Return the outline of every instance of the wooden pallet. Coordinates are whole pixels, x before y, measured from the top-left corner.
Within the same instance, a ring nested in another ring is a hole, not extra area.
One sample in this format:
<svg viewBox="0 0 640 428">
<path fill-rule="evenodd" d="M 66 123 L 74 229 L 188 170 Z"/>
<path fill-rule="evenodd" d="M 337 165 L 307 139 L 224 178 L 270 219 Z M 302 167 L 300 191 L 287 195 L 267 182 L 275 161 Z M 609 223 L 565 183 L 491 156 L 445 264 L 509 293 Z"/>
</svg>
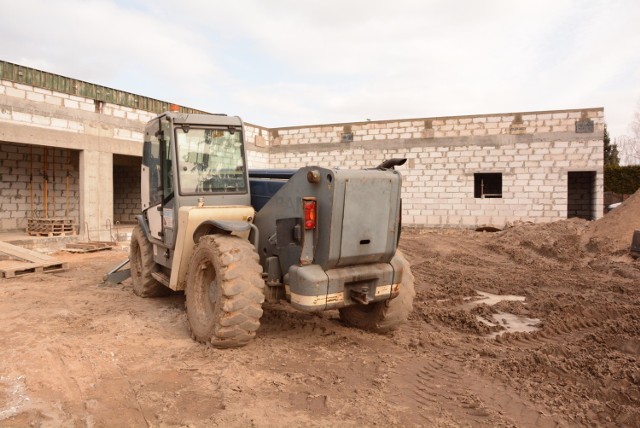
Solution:
<svg viewBox="0 0 640 428">
<path fill-rule="evenodd" d="M 12 278 L 14 277 L 32 273 L 48 273 L 62 271 L 66 269 L 66 263 L 48 264 L 41 264 L 8 260 L 0 261 L 0 278 Z"/>
<path fill-rule="evenodd" d="M 116 246 L 116 242 L 106 241 L 90 241 L 88 242 L 82 242 L 70 243 L 66 245 L 65 251 L 77 253 L 82 253 L 99 251 L 104 250 L 110 250 Z"/>
<path fill-rule="evenodd" d="M 0 278 L 11 278 L 22 275 L 33 273 L 48 273 L 61 271 L 67 269 L 67 263 L 63 263 L 50 256 L 0 241 L 0 253 L 7 254 L 16 260 L 6 260 L 0 261 Z"/>
<path fill-rule="evenodd" d="M 59 236 L 71 236 L 76 234 L 76 227 L 74 219 L 70 218 L 29 218 L 26 231 L 29 235 L 34 236 L 50 237 Z"/>
</svg>

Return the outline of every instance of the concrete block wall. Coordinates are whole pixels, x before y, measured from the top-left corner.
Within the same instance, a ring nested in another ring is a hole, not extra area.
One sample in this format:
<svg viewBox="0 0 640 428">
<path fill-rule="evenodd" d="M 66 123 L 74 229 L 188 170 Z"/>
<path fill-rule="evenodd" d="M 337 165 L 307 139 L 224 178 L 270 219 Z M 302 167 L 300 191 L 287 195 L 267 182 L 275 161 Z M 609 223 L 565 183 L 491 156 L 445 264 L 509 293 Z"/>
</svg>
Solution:
<svg viewBox="0 0 640 428">
<path fill-rule="evenodd" d="M 267 128 L 261 127 L 253 124 L 245 123 L 245 139 L 247 158 L 247 164 L 250 169 L 265 169 L 269 167 L 269 151 L 268 147 L 269 143 L 269 132 Z"/>
<path fill-rule="evenodd" d="M 502 135 L 541 134 L 574 132 L 578 121 L 593 121 L 595 132 L 602 133 L 604 128 L 604 112 L 602 108 L 568 110 L 482 115 L 452 117 L 430 118 L 367 122 L 313 126 L 287 127 L 270 130 L 270 145 L 338 144 L 339 143 L 377 141 L 409 141 L 430 140 L 442 138 L 475 137 Z"/>
<path fill-rule="evenodd" d="M 328 167 L 353 168 L 374 167 L 386 159 L 394 157 L 408 158 L 407 165 L 398 168 L 403 176 L 403 221 L 404 225 L 471 227 L 490 225 L 502 227 L 508 223 L 519 221 L 545 222 L 568 218 L 568 172 L 573 171 L 589 171 L 596 174 L 592 217 L 597 218 L 602 214 L 604 109 L 576 110 L 377 122 L 286 128 L 271 131 L 270 168 L 294 168 L 315 164 Z M 474 198 L 474 177 L 476 173 L 502 173 L 502 198 Z M 576 122 L 590 122 L 594 132 L 577 133 Z"/>
<path fill-rule="evenodd" d="M 140 167 L 134 167 L 127 165 L 114 165 L 113 190 L 114 190 L 113 225 L 117 222 L 124 223 L 136 223 L 135 216 L 140 214 L 141 210 Z"/>
<path fill-rule="evenodd" d="M 61 217 L 72 218 L 78 225 L 79 219 L 79 190 L 78 153 L 71 150 L 39 147 L 32 147 L 4 142 L 0 142 L 0 230 L 26 230 L 28 218 Z M 47 179 L 47 206 L 45 210 L 44 199 L 45 175 Z M 69 178 L 69 190 L 67 193 L 67 174 Z M 33 200 L 31 196 L 33 191 Z"/>
<path fill-rule="evenodd" d="M 407 225 L 472 227 L 485 224 L 500 226 L 515 221 L 547 222 L 568 217 L 568 172 L 586 171 L 595 173 L 595 218 L 602 214 L 603 163 L 602 140 L 604 113 L 602 108 L 397 120 L 276 128 L 268 128 L 245 123 L 248 168 L 292 168 L 315 164 L 328 167 L 357 168 L 372 167 L 391 157 L 406 157 L 410 161 L 399 169 L 403 175 L 403 222 Z M 90 192 L 113 179 L 113 155 L 141 156 L 144 125 L 156 114 L 8 81 L 0 79 L 0 141 L 71 149 L 79 152 L 80 190 L 80 222 L 89 221 L 91 230 L 103 230 L 106 220 L 112 219 L 116 210 L 112 188 L 97 195 Z M 475 173 L 500 173 L 502 177 L 502 197 L 488 199 L 474 198 L 474 177 Z"/>
</svg>

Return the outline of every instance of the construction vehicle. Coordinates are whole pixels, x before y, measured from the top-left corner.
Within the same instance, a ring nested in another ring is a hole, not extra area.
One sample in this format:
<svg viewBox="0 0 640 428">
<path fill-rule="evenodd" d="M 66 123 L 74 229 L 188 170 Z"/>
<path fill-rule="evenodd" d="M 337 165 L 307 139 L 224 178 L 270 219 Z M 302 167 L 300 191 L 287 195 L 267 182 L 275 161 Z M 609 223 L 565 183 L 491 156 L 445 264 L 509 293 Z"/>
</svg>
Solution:
<svg viewBox="0 0 640 428">
<path fill-rule="evenodd" d="M 341 319 L 349 325 L 378 332 L 389 332 L 405 321 L 411 310 L 414 296 L 413 279 L 408 262 L 397 249 L 401 226 L 401 175 L 393 168 L 405 162 L 403 158 L 390 160 L 376 168 L 361 170 L 330 169 L 312 166 L 296 170 L 261 170 L 250 174 L 247 168 L 243 121 L 238 117 L 167 112 L 150 121 L 146 126 L 143 150 L 141 185 L 142 212 L 131 235 L 130 266 L 134 293 L 143 297 L 161 296 L 172 290 L 185 290 L 187 316 L 193 339 L 218 347 L 244 346 L 254 337 L 263 313 L 262 302 L 288 301 L 293 307 L 305 311 L 339 310 Z"/>
<path fill-rule="evenodd" d="M 635 230 L 632 236 L 632 240 L 630 248 L 630 253 L 633 258 L 636 259 L 640 258 L 640 230 Z"/>
</svg>

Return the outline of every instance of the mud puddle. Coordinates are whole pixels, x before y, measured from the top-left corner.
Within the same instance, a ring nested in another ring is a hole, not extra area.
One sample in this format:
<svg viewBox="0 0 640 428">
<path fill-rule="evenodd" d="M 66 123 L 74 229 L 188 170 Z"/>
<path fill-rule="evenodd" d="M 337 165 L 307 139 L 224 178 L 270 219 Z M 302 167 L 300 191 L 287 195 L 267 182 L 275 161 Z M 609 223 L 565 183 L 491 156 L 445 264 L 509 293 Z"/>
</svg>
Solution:
<svg viewBox="0 0 640 428">
<path fill-rule="evenodd" d="M 480 322 L 490 327 L 500 327 L 501 331 L 495 331 L 490 333 L 485 337 L 494 338 L 506 332 L 531 332 L 538 331 L 541 320 L 536 318 L 529 318 L 506 312 L 499 311 L 490 315 L 491 317 L 476 315 L 476 319 Z M 501 302 L 506 301 L 525 302 L 525 296 L 511 295 L 498 295 L 477 290 L 475 291 L 480 297 L 467 298 L 468 302 L 464 305 L 468 308 L 472 308 L 481 304 L 485 304 L 488 306 L 493 306 Z"/>
</svg>

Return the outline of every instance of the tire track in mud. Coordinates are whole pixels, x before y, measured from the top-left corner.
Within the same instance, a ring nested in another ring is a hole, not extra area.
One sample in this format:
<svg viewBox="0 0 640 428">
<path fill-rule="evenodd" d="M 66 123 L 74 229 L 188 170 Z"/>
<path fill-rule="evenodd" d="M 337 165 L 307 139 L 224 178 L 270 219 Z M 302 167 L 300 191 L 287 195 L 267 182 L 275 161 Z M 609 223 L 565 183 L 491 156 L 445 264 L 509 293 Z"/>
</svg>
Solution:
<svg viewBox="0 0 640 428">
<path fill-rule="evenodd" d="M 566 421 L 539 411 L 536 405 L 521 396 L 509 386 L 493 378 L 486 378 L 464 368 L 461 363 L 445 355 L 424 357 L 403 366 L 399 366 L 393 374 L 389 385 L 390 395 L 389 400 L 392 405 L 400 409 L 401 423 L 407 426 L 419 426 L 436 424 L 440 422 L 449 422 L 491 427 L 502 425 L 512 425 L 526 427 L 553 427 L 566 425 Z"/>
<path fill-rule="evenodd" d="M 516 345 L 520 348 L 529 350 L 538 349 L 552 345 L 565 345 L 579 340 L 590 334 L 593 334 L 599 330 L 605 328 L 608 322 L 617 320 L 633 312 L 627 309 L 622 310 L 618 308 L 611 308 L 605 311 L 592 312 L 585 316 L 579 316 L 575 315 L 556 323 L 546 326 L 541 330 L 533 332 L 510 332 L 504 333 L 496 337 L 494 343 L 500 346 Z"/>
<path fill-rule="evenodd" d="M 632 328 L 629 320 L 634 317 L 634 310 L 628 307 L 610 307 L 606 310 L 590 311 L 586 314 L 571 314 L 565 319 L 547 326 L 543 330 L 531 333 L 508 333 L 492 342 L 493 349 L 500 357 L 496 364 L 485 368 L 512 378 L 511 382 L 526 384 L 535 376 L 537 385 L 558 385 L 561 389 L 547 388 L 545 401 L 556 406 L 562 406 L 564 414 L 570 414 L 571 420 L 584 422 L 585 414 L 591 419 L 604 423 L 612 421 L 620 425 L 627 425 L 628 420 L 637 420 L 638 399 L 637 388 L 640 371 L 633 363 L 640 354 L 640 342 L 628 339 L 623 330 Z M 626 368 L 622 369 L 611 365 L 612 360 L 630 361 Z M 570 385 L 571 394 L 560 392 L 566 385 Z M 609 416 L 603 416 L 612 411 Z"/>
</svg>

